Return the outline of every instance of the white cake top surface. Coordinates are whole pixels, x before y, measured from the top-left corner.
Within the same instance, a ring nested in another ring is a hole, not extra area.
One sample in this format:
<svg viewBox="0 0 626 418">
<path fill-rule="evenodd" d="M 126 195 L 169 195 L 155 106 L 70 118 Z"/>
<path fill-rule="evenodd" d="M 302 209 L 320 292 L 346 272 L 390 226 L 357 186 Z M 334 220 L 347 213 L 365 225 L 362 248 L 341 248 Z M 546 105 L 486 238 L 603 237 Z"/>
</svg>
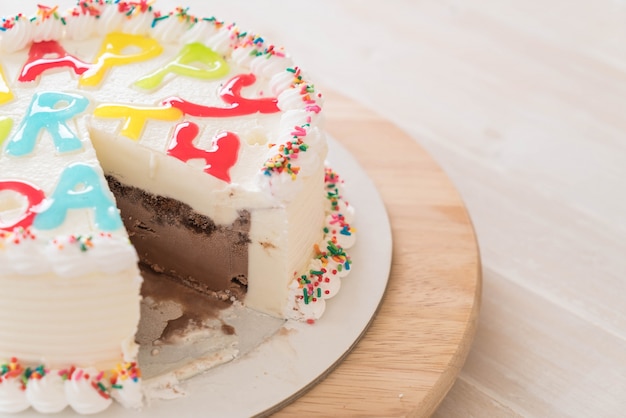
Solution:
<svg viewBox="0 0 626 418">
<path fill-rule="evenodd" d="M 78 275 L 96 271 L 114 272 L 137 262 L 100 168 L 120 179 L 155 194 L 169 196 L 190 204 L 194 210 L 226 225 L 234 220 L 240 210 L 281 206 L 297 193 L 308 176 L 318 173 L 326 154 L 326 142 L 318 126 L 322 99 L 285 52 L 253 34 L 242 33 L 236 25 L 190 15 L 185 8 L 162 13 L 145 2 L 81 1 L 73 10 L 63 11 L 42 5 L 34 16 L 19 15 L 4 19 L 0 29 L 0 274 L 40 274 L 48 270 L 61 275 Z M 113 252 L 120 261 L 114 265 L 108 262 Z"/>
</svg>

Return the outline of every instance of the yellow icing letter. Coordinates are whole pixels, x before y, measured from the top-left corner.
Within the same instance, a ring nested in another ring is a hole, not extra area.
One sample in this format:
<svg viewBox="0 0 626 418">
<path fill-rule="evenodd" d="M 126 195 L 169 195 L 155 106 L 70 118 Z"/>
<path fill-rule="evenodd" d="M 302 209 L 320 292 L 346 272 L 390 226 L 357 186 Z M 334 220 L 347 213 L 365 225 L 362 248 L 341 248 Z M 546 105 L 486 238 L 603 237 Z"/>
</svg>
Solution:
<svg viewBox="0 0 626 418">
<path fill-rule="evenodd" d="M 220 78 L 226 76 L 229 71 L 228 65 L 222 56 L 200 43 L 191 43 L 184 46 L 176 58 L 163 67 L 152 73 L 143 77 L 134 84 L 142 89 L 153 89 L 159 87 L 162 83 L 167 74 L 172 73 L 184 76 L 207 80 Z"/>
<path fill-rule="evenodd" d="M 121 131 L 121 134 L 134 140 L 139 140 L 144 127 L 148 119 L 155 119 L 165 121 L 175 121 L 179 119 L 183 116 L 183 112 L 174 107 L 144 107 L 124 105 L 102 104 L 95 109 L 94 114 L 96 117 L 109 118 L 123 118 L 125 121 Z"/>
<path fill-rule="evenodd" d="M 12 100 L 14 96 L 13 95 L 9 87 L 3 72 L 1 68 L 0 69 L 0 104 L 3 104 L 8 102 Z"/>
<path fill-rule="evenodd" d="M 93 67 L 86 71 L 79 80 L 79 84 L 83 86 L 97 86 L 111 67 L 144 61 L 158 56 L 163 50 L 161 46 L 155 39 L 143 36 L 117 32 L 108 34 L 104 40 Z"/>
</svg>

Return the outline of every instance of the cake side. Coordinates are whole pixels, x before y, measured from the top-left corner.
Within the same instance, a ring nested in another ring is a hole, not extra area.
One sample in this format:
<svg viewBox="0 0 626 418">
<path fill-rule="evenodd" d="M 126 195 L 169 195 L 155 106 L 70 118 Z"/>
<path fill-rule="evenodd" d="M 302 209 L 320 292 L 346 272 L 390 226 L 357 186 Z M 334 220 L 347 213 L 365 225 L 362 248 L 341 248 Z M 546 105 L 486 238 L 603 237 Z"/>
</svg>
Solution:
<svg viewBox="0 0 626 418">
<path fill-rule="evenodd" d="M 324 201 L 321 197 L 324 185 L 323 180 L 324 166 L 320 166 L 318 175 L 313 175 L 304 181 L 303 187 L 290 203 L 282 207 L 263 210 L 255 210 L 251 214 L 253 220 L 250 233 L 251 243 L 249 248 L 250 256 L 250 265 L 246 305 L 275 316 L 290 318 L 285 309 L 292 295 L 288 286 L 300 274 L 305 273 L 310 261 L 314 256 L 314 245 L 322 239 L 323 231 L 321 226 L 324 220 Z"/>
</svg>

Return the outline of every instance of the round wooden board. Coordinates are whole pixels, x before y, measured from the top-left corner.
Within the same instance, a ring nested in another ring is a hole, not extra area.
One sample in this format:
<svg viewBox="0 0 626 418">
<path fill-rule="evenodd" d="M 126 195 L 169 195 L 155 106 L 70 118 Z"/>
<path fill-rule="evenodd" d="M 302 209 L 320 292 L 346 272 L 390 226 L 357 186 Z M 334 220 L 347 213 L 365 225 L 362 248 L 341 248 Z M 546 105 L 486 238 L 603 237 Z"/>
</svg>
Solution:
<svg viewBox="0 0 626 418">
<path fill-rule="evenodd" d="M 275 414 L 280 417 L 297 416 L 428 416 L 432 414 L 453 384 L 468 354 L 476 328 L 481 294 L 481 273 L 479 252 L 472 224 L 461 198 L 448 178 L 433 160 L 412 138 L 388 121 L 348 99 L 332 93 L 325 97 L 326 126 L 330 134 L 349 150 L 373 180 L 385 203 L 390 219 L 393 237 L 393 258 L 387 291 L 371 326 L 349 355 L 329 375 L 301 397 Z"/>
</svg>

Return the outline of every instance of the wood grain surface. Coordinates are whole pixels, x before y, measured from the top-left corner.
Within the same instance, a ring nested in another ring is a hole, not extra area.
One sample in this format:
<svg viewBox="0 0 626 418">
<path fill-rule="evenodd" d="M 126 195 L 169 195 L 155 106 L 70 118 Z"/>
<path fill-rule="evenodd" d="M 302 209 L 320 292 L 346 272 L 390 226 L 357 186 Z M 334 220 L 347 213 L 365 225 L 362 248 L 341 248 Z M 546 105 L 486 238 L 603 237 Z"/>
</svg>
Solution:
<svg viewBox="0 0 626 418">
<path fill-rule="evenodd" d="M 391 123 L 340 95 L 332 94 L 326 96 L 327 127 L 330 133 L 352 153 L 375 183 L 382 196 L 389 214 L 393 237 L 393 260 L 387 292 L 370 328 L 352 351 L 337 368 L 305 395 L 279 412 L 275 416 L 430 416 L 453 384 L 466 358 L 475 332 L 481 293 L 481 276 L 478 250 L 472 225 L 462 201 L 446 175 L 419 145 Z"/>
</svg>

